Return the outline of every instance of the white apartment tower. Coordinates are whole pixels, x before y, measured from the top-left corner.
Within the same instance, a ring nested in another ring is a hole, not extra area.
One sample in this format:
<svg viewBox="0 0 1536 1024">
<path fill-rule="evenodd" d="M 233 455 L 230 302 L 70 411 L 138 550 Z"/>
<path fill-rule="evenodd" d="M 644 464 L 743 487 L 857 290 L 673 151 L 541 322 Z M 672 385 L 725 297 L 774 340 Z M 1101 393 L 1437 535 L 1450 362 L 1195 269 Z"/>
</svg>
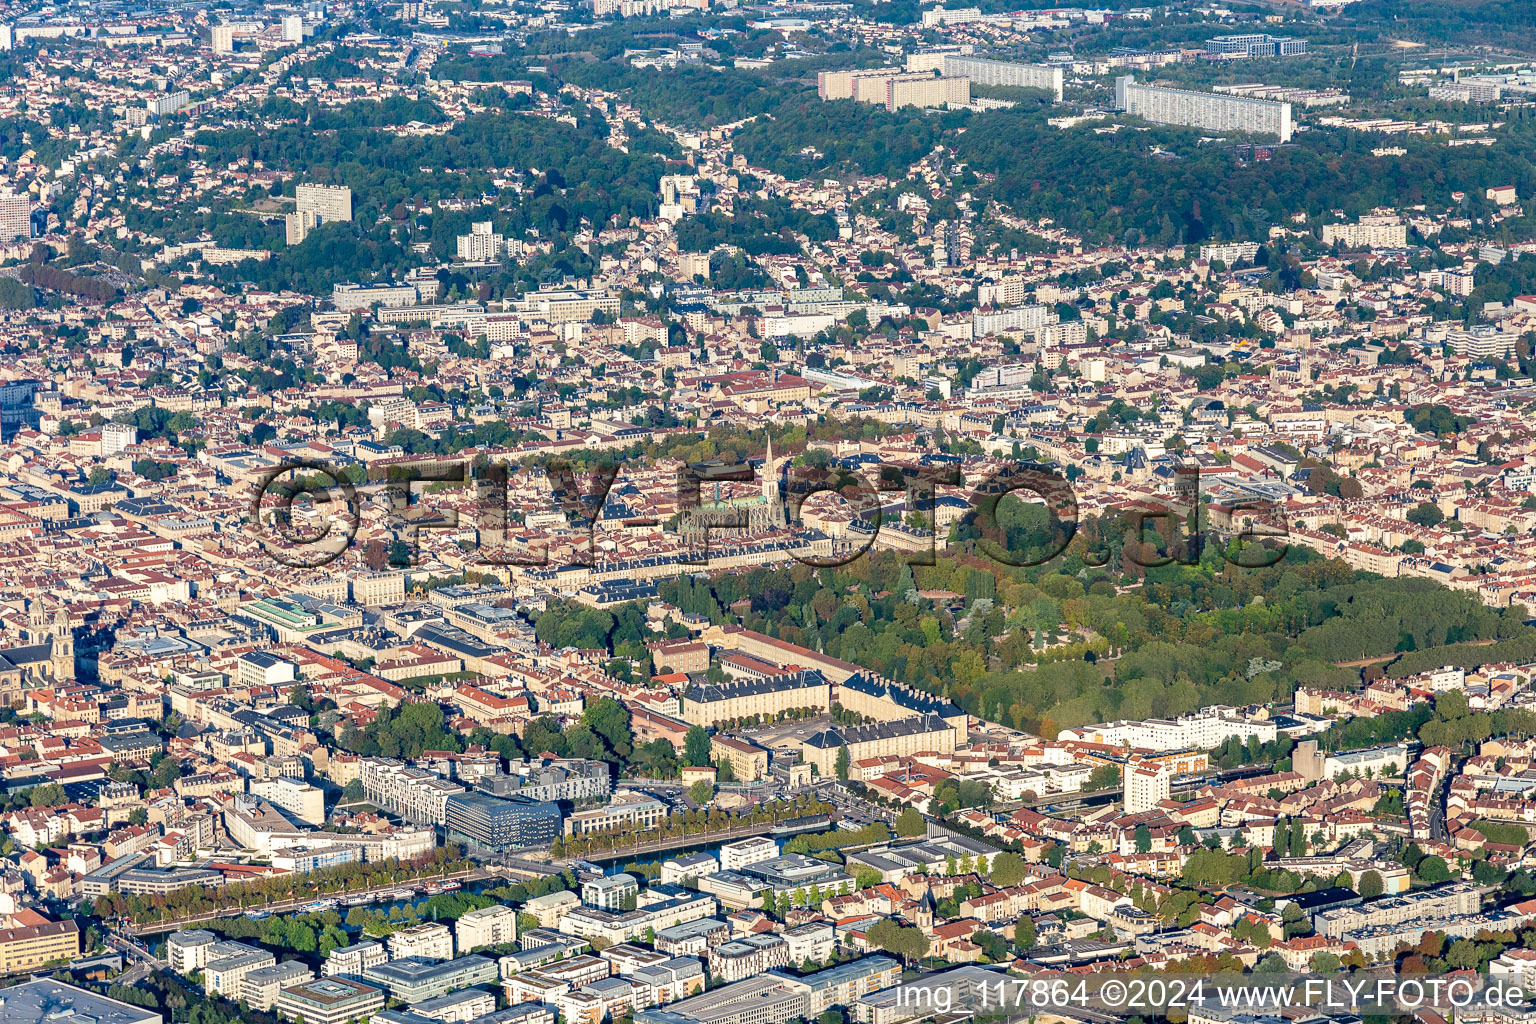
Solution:
<svg viewBox="0 0 1536 1024">
<path fill-rule="evenodd" d="M 1170 767 L 1140 758 L 1131 758 L 1124 770 L 1124 806 L 1126 814 L 1134 814 L 1150 810 L 1171 797 L 1171 782 L 1173 771 Z"/>
<path fill-rule="evenodd" d="M 0 194 L 0 239 L 9 240 L 20 237 L 25 238 L 31 236 L 31 199 L 26 193 L 6 192 Z"/>
<path fill-rule="evenodd" d="M 348 186 L 304 183 L 295 187 L 296 210 L 312 212 L 322 223 L 352 220 L 352 192 Z"/>
<path fill-rule="evenodd" d="M 108 456 L 116 454 L 135 444 L 137 440 L 137 431 L 135 426 L 111 421 L 102 425 L 100 429 L 102 456 Z"/>
<path fill-rule="evenodd" d="M 391 959 L 401 959 L 414 956 L 437 960 L 451 960 L 455 954 L 452 934 L 446 925 L 435 923 L 424 923 L 394 932 L 388 937 L 387 942 Z"/>
<path fill-rule="evenodd" d="M 1292 109 L 1290 103 L 1212 93 L 1138 85 L 1132 75 L 1118 78 L 1115 85 L 1117 106 L 1127 113 L 1155 123 L 1187 126 L 1216 131 L 1237 131 L 1278 136 L 1280 143 L 1289 142 L 1293 132 Z"/>
<path fill-rule="evenodd" d="M 498 905 L 469 912 L 461 916 L 455 924 L 458 950 L 463 953 L 485 946 L 511 944 L 517 940 L 517 912 L 509 906 Z"/>
<path fill-rule="evenodd" d="M 285 222 L 287 245 L 301 244 L 313 228 L 324 223 L 352 221 L 352 194 L 349 187 L 323 184 L 305 183 L 295 186 L 295 212 L 287 215 Z"/>
<path fill-rule="evenodd" d="M 504 236 L 493 231 L 492 221 L 473 222 L 470 234 L 457 236 L 457 253 L 460 260 L 471 262 L 489 262 L 497 260 L 502 256 L 505 246 Z"/>
</svg>

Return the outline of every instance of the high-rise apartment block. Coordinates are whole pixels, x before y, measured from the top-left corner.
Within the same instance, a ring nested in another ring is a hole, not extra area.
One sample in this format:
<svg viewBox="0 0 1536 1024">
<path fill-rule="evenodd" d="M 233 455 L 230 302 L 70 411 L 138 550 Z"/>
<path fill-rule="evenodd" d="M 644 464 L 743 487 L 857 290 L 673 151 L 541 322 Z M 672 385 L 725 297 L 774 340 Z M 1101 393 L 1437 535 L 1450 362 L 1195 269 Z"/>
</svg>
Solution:
<svg viewBox="0 0 1536 1024">
<path fill-rule="evenodd" d="M 494 232 L 491 221 L 473 222 L 470 234 L 457 236 L 457 253 L 459 259 L 471 262 L 488 262 L 500 259 L 505 249 L 505 239 L 503 235 Z"/>
<path fill-rule="evenodd" d="M 157 116 L 163 116 L 180 110 L 190 104 L 190 93 L 185 90 L 178 90 L 153 97 L 146 101 L 146 109 L 148 113 Z"/>
<path fill-rule="evenodd" d="M 1291 139 L 1293 131 L 1292 109 L 1289 103 L 1195 91 L 1163 88 L 1137 84 L 1133 75 L 1116 79 L 1116 101 L 1119 108 L 1127 113 L 1155 123 L 1194 127 L 1215 131 L 1235 131 L 1275 135 L 1283 144 Z"/>
<path fill-rule="evenodd" d="M 287 215 L 285 222 L 287 244 L 293 245 L 302 243 L 312 229 L 320 224 L 335 222 L 348 222 L 352 220 L 352 195 L 350 187 L 331 185 L 307 183 L 297 185 L 295 191 L 295 212 Z"/>
<path fill-rule="evenodd" d="M 352 192 L 348 186 L 306 183 L 297 185 L 295 190 L 296 210 L 312 212 L 323 223 L 352 220 Z"/>
<path fill-rule="evenodd" d="M 1325 245 L 1340 244 L 1349 248 L 1401 248 L 1407 245 L 1407 227 L 1398 217 L 1391 215 L 1362 216 L 1357 224 L 1331 224 L 1322 226 L 1321 237 Z"/>
<path fill-rule="evenodd" d="M 950 9 L 936 7 L 923 12 L 923 27 L 928 28 L 972 23 L 982 20 L 982 12 L 975 7 Z"/>
<path fill-rule="evenodd" d="M 1059 103 L 1063 97 L 1063 72 L 1062 67 L 991 60 L 963 55 L 944 55 L 942 73 L 949 78 L 966 77 L 975 85 L 1032 88 L 1048 90 Z"/>
<path fill-rule="evenodd" d="M 882 90 L 884 81 L 901 73 L 900 69 L 892 68 L 880 68 L 849 71 L 823 71 L 818 73 L 818 97 L 824 101 L 840 99 L 860 99 L 857 91 L 861 83 L 868 82 L 872 90 L 877 82 Z M 872 102 L 873 91 L 870 96 L 865 102 Z"/>
<path fill-rule="evenodd" d="M 1126 814 L 1135 814 L 1151 810 L 1164 801 L 1170 799 L 1173 768 L 1146 758 L 1134 758 L 1124 767 L 1124 806 Z"/>
<path fill-rule="evenodd" d="M 926 108 L 966 106 L 970 101 L 970 81 L 966 78 L 935 77 L 928 75 L 908 75 L 902 74 L 889 79 L 886 84 L 885 106 L 889 112 L 906 107 L 919 107 Z"/>
<path fill-rule="evenodd" d="M 229 54 L 234 52 L 234 31 L 233 26 L 223 25 L 216 25 L 210 27 L 210 38 L 212 50 L 216 54 Z"/>
<path fill-rule="evenodd" d="M 31 237 L 31 199 L 26 193 L 5 192 L 0 194 L 0 237 L 7 241 L 20 237 Z"/>
<path fill-rule="evenodd" d="M 891 111 L 908 106 L 928 107 L 963 106 L 970 102 L 969 80 L 965 78 L 936 77 L 930 72 L 907 73 L 896 67 L 837 72 L 819 72 L 818 77 L 818 95 L 824 101 L 839 99 L 852 99 L 858 102 L 883 104 Z"/>
</svg>

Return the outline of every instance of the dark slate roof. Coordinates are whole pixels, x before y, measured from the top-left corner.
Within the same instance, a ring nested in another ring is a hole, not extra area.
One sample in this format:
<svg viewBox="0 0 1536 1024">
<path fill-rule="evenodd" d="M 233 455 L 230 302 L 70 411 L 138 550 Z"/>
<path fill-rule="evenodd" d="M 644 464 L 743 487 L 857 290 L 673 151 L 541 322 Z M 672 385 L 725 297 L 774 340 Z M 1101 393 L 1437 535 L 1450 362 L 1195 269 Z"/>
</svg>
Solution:
<svg viewBox="0 0 1536 1024">
<path fill-rule="evenodd" d="M 841 688 L 850 689 L 873 697 L 887 699 L 920 715 L 934 714 L 948 719 L 965 713 L 952 702 L 913 690 L 882 678 L 860 674 L 851 677 L 840 685 Z"/>
<path fill-rule="evenodd" d="M 817 670 L 800 670 L 756 679 L 745 679 L 728 682 L 699 684 L 684 693 L 685 700 L 696 703 L 707 703 L 777 691 L 808 688 L 828 685 L 828 680 Z"/>
<path fill-rule="evenodd" d="M 873 723 L 859 726 L 829 728 L 814 734 L 804 741 L 805 745 L 828 749 L 872 740 L 924 733 L 939 732 L 951 727 L 936 715 L 922 715 L 893 721 Z"/>
</svg>

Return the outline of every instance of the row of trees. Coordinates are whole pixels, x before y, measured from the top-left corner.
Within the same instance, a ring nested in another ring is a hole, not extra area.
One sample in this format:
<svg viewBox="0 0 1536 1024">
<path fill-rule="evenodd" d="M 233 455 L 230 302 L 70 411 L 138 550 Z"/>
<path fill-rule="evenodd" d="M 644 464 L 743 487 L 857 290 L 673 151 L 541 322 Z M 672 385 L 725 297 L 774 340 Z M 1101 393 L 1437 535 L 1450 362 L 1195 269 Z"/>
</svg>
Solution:
<svg viewBox="0 0 1536 1024">
<path fill-rule="evenodd" d="M 276 902 L 314 898 L 470 871 L 475 867 L 456 846 L 445 846 L 405 863 L 395 859 L 335 866 L 307 874 L 272 875 L 215 889 L 194 885 L 164 894 L 138 895 L 113 891 L 98 897 L 91 906 L 93 915 L 107 920 L 125 919 L 134 924 L 178 920 L 233 908 L 262 907 Z"/>
<path fill-rule="evenodd" d="M 120 289 L 104 278 L 74 274 L 47 264 L 29 264 L 23 266 L 20 272 L 20 279 L 27 284 L 97 302 L 110 302 L 117 298 Z"/>
</svg>

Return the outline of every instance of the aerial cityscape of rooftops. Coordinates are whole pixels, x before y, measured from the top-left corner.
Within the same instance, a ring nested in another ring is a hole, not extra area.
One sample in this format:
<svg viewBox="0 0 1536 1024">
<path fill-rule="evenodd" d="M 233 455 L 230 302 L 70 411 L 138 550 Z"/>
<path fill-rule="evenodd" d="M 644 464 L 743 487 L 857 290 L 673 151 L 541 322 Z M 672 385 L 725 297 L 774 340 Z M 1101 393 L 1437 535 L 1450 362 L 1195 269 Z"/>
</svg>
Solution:
<svg viewBox="0 0 1536 1024">
<path fill-rule="evenodd" d="M 0 2 L 0 1024 L 1240 1024 L 1536 1024 L 1536 5 L 1526 0 L 1083 0 L 1036 11 L 985 0 L 230 0 L 214 3 Z M 1206 981 L 1300 979 L 1389 997 L 1251 1002 Z M 1404 1000 L 1430 984 L 1461 994 L 1453 1006 Z M 988 993 L 1043 993 L 1010 1007 Z"/>
</svg>

